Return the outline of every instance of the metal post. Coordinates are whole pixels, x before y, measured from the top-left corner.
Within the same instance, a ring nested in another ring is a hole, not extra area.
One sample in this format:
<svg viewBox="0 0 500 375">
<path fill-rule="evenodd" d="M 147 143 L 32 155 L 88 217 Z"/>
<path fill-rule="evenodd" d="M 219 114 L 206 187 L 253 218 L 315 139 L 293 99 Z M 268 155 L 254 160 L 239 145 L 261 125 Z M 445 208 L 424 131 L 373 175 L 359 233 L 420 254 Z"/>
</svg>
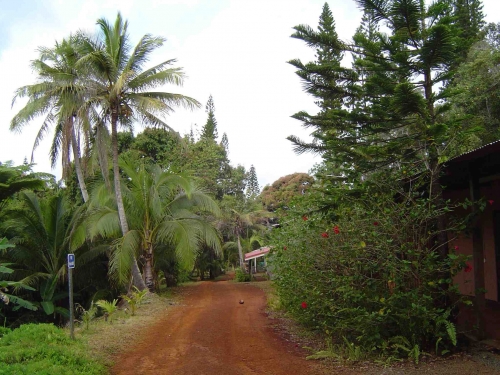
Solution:
<svg viewBox="0 0 500 375">
<path fill-rule="evenodd" d="M 74 318 L 73 297 L 73 285 L 72 274 L 73 268 L 68 267 L 68 275 L 69 295 L 69 302 L 70 322 L 70 338 L 74 340 Z"/>
</svg>

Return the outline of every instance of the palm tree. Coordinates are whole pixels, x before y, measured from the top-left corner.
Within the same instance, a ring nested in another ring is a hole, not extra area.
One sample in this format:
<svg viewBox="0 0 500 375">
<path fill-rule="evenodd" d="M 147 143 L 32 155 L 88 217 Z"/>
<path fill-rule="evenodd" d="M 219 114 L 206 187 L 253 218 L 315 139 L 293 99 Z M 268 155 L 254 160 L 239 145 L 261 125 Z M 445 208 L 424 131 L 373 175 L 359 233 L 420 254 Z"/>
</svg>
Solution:
<svg viewBox="0 0 500 375">
<path fill-rule="evenodd" d="M 120 185 L 120 178 L 117 133 L 118 125 L 129 126 L 135 122 L 141 122 L 149 125 L 170 128 L 160 117 L 172 111 L 174 106 L 182 105 L 188 108 L 200 107 L 199 103 L 194 99 L 178 94 L 148 90 L 170 83 L 181 85 L 184 77 L 181 69 L 169 67 L 176 60 L 167 60 L 147 70 L 142 70 L 152 52 L 161 46 L 165 39 L 147 34 L 143 36 L 133 50 L 130 50 L 130 41 L 127 33 L 128 23 L 118 14 L 113 26 L 106 19 L 100 19 L 96 22 L 100 29 L 100 36 L 96 39 L 80 34 L 80 50 L 83 55 L 78 64 L 88 73 L 85 79 L 90 95 L 82 110 L 93 107 L 99 108 L 102 122 L 111 125 L 112 154 L 115 195 L 122 235 L 126 236 L 129 230 Z M 132 266 L 133 284 L 142 290 L 146 287 L 142 279 L 135 257 Z"/>
<path fill-rule="evenodd" d="M 125 282 L 130 274 L 131 261 L 138 255 L 143 259 L 143 271 L 145 283 L 151 292 L 155 289 L 155 274 L 154 259 L 160 247 L 168 246 L 175 249 L 176 255 L 184 265 L 192 265 L 197 251 L 205 243 L 220 252 L 220 240 L 214 227 L 200 215 L 204 214 L 219 215 L 219 209 L 215 201 L 198 189 L 192 179 L 169 172 L 162 171 L 159 166 L 136 165 L 133 161 L 120 159 L 120 167 L 127 177 L 122 185 L 125 209 L 130 226 L 130 230 L 116 241 L 110 260 L 110 275 L 121 283 Z M 98 187 L 93 195 L 91 210 L 88 222 L 90 235 L 94 238 L 98 236 L 107 237 L 117 235 L 119 219 L 114 204 L 114 197 L 103 187 Z"/>
<path fill-rule="evenodd" d="M 71 163 L 70 153 L 72 149 L 75 168 L 82 196 L 85 202 L 89 199 L 80 159 L 80 146 L 76 128 L 87 129 L 83 134 L 88 134 L 88 123 L 87 114 L 80 111 L 86 92 L 86 88 L 79 76 L 80 75 L 76 66 L 79 56 L 75 48 L 74 37 L 55 44 L 53 49 L 42 47 L 38 48 L 39 58 L 30 63 L 38 78 L 38 83 L 21 87 L 17 90 L 12 102 L 13 106 L 18 98 L 28 98 L 28 103 L 12 118 L 10 126 L 10 130 L 21 132 L 22 128 L 35 118 L 41 116 L 45 117 L 36 137 L 33 147 L 33 153 L 50 128 L 55 125 L 53 141 L 50 156 L 53 168 L 57 162 L 58 154 L 62 154 L 63 175 L 68 177 Z"/>
<path fill-rule="evenodd" d="M 6 163 L 4 164 L 0 163 L 0 213 L 8 198 L 25 189 L 44 189 L 46 184 L 42 178 L 46 178 L 48 175 L 37 173 L 32 173 L 30 165 L 14 167 L 11 163 Z"/>
<path fill-rule="evenodd" d="M 236 245 L 238 250 L 240 267 L 244 270 L 244 258 L 242 242 L 242 237 L 249 238 L 255 235 L 254 239 L 260 239 L 260 237 L 253 232 L 262 232 L 266 227 L 264 224 L 269 216 L 271 215 L 268 211 L 262 210 L 255 210 L 247 212 L 240 212 L 235 209 L 231 208 L 226 211 L 224 216 L 218 223 L 218 227 L 220 231 L 227 233 L 236 240 Z M 234 247 L 234 243 L 230 243 L 225 247 L 229 250 Z"/>
</svg>

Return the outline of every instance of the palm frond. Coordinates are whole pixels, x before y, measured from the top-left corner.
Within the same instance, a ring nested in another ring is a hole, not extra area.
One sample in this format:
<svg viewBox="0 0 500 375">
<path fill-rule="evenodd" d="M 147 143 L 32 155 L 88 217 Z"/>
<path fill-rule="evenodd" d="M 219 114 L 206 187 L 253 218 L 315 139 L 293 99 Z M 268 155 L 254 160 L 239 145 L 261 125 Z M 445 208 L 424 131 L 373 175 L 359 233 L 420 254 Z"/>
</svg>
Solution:
<svg viewBox="0 0 500 375">
<path fill-rule="evenodd" d="M 131 230 L 122 237 L 114 242 L 110 258 L 109 269 L 109 276 L 120 285 L 125 285 L 130 279 L 130 272 L 133 260 L 140 248 L 142 239 L 140 233 L 135 230 Z"/>
<path fill-rule="evenodd" d="M 163 45 L 166 39 L 161 37 L 154 37 L 149 34 L 145 34 L 140 40 L 134 49 L 128 61 L 124 71 L 130 71 L 137 72 L 141 71 L 143 66 L 148 60 L 149 55 L 155 50 Z"/>
</svg>

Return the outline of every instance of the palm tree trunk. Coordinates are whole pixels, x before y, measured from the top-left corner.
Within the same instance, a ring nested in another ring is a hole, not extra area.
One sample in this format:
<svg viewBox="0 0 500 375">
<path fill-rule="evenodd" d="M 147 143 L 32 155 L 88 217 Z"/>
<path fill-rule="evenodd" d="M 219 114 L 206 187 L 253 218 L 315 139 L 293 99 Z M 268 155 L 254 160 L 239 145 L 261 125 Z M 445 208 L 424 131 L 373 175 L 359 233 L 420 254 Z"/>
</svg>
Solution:
<svg viewBox="0 0 500 375">
<path fill-rule="evenodd" d="M 75 168 L 80 188 L 84 202 L 88 202 L 89 198 L 88 192 L 86 186 L 80 161 L 80 149 L 76 137 L 75 130 L 73 124 L 73 116 L 70 120 L 71 122 L 71 140 L 74 159 Z"/>
<path fill-rule="evenodd" d="M 114 180 L 115 194 L 117 205 L 119 218 L 122 232 L 124 236 L 129 230 L 124 207 L 121 191 L 120 175 L 118 161 L 118 149 L 117 128 L 118 116 L 116 110 L 114 110 L 111 117 L 112 139 L 112 148 L 113 168 Z M 142 291 L 147 288 L 147 287 L 143 279 L 135 256 L 133 256 L 131 271 L 132 273 L 133 285 Z"/>
<path fill-rule="evenodd" d="M 237 241 L 238 249 L 239 253 L 240 263 L 240 267 L 243 271 L 244 269 L 244 261 L 242 249 L 240 238 L 240 237 L 238 234 Z"/>
<path fill-rule="evenodd" d="M 154 292 L 155 290 L 154 274 L 153 265 L 153 250 L 151 242 L 148 246 L 147 250 L 145 252 L 145 262 L 143 270 L 144 274 L 144 280 L 146 285 L 150 292 Z"/>
</svg>

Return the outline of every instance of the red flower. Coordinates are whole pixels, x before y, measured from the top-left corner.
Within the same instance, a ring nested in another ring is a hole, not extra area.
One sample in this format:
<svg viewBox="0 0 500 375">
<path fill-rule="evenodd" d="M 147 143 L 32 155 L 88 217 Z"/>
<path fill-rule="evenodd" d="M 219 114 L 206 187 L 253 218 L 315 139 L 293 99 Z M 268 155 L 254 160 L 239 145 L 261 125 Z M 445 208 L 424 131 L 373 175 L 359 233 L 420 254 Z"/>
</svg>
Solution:
<svg viewBox="0 0 500 375">
<path fill-rule="evenodd" d="M 284 245 L 283 250 L 287 250 L 287 246 L 285 246 Z"/>
<path fill-rule="evenodd" d="M 340 232 L 338 225 L 337 227 L 336 225 L 333 229 L 333 230 L 335 234 L 339 234 Z"/>
<path fill-rule="evenodd" d="M 302 309 L 306 309 L 308 306 L 308 305 L 305 301 L 301 303 L 301 307 Z"/>
<path fill-rule="evenodd" d="M 454 248 L 455 251 L 459 250 L 459 246 L 457 245 L 455 245 Z"/>
<path fill-rule="evenodd" d="M 309 218 L 305 215 L 303 215 L 302 218 L 302 220 L 307 221 L 308 219 Z"/>
<path fill-rule="evenodd" d="M 329 236 L 327 232 L 323 232 L 322 234 L 321 232 L 321 236 L 324 238 L 328 238 Z"/>
<path fill-rule="evenodd" d="M 472 267 L 469 263 L 466 263 L 466 265 L 464 269 L 464 272 L 468 273 L 472 271 L 473 268 Z"/>
<path fill-rule="evenodd" d="M 492 205 L 493 205 L 494 201 L 495 200 L 488 200 L 489 204 Z"/>
<path fill-rule="evenodd" d="M 376 221 L 374 222 L 373 223 L 374 226 L 378 226 L 380 224 Z"/>
</svg>

